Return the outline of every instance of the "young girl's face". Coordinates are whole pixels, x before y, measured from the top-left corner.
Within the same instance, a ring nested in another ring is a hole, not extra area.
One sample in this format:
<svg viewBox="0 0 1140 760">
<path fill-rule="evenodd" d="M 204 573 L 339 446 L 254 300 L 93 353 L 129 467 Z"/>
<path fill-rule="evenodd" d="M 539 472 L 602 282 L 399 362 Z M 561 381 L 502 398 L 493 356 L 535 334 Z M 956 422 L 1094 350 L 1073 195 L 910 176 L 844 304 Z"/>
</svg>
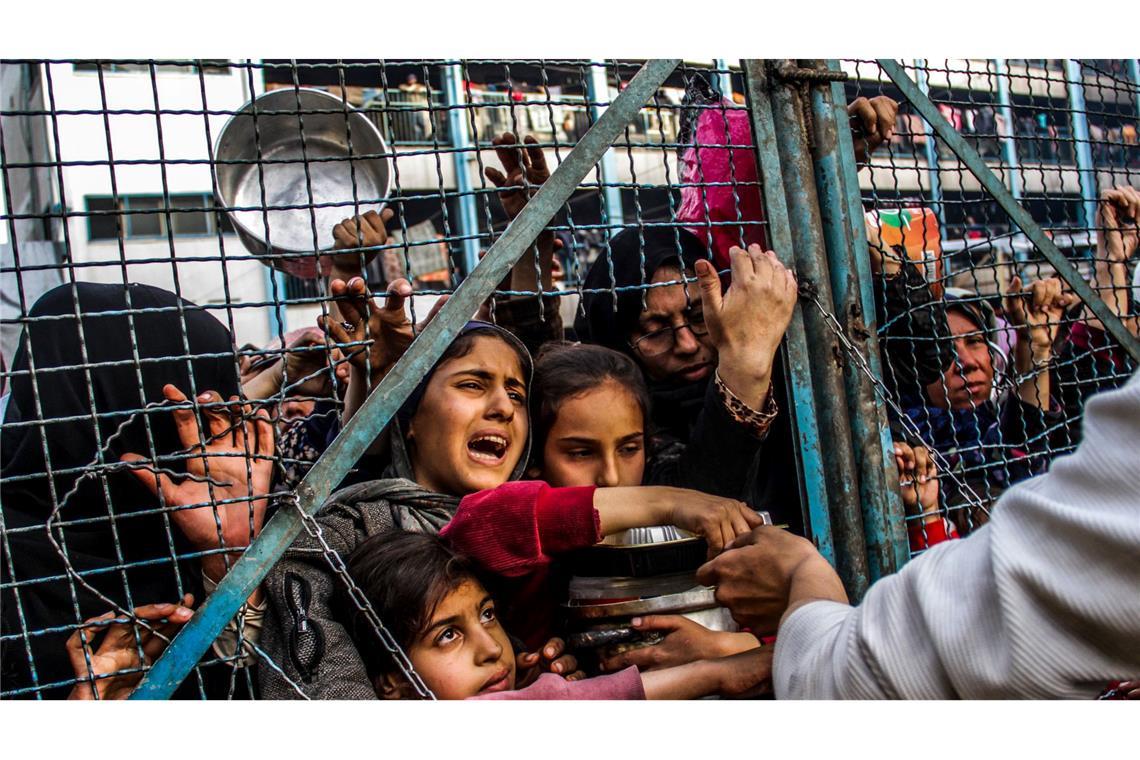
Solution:
<svg viewBox="0 0 1140 760">
<path fill-rule="evenodd" d="M 419 636 L 408 650 L 408 655 L 414 668 L 438 699 L 454 700 L 514 689 L 516 673 L 515 653 L 508 637 L 495 614 L 494 602 L 482 585 L 473 580 L 467 580 L 446 596 L 436 608 L 426 631 Z"/>
<path fill-rule="evenodd" d="M 634 394 L 616 381 L 608 380 L 602 384 L 578 396 L 566 399 L 559 405 L 556 417 L 543 445 L 543 479 L 553 486 L 641 486 L 645 464 L 644 418 Z"/>
<path fill-rule="evenodd" d="M 423 398 L 409 425 L 408 437 L 412 444 L 411 458 L 416 481 L 427 489 L 440 493 L 462 495 L 499 486 L 509 479 L 523 452 L 528 432 L 526 385 L 518 355 L 506 342 L 494 336 L 476 337 L 468 355 L 449 359 L 437 368 L 428 384 Z"/>
</svg>

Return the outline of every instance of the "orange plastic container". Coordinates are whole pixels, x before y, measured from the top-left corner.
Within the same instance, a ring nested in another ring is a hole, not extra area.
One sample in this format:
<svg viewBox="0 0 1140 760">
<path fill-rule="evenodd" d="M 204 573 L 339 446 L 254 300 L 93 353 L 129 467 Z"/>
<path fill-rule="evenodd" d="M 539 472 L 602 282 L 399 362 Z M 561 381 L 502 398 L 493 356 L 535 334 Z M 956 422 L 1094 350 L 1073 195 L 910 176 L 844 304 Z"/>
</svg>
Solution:
<svg viewBox="0 0 1140 760">
<path fill-rule="evenodd" d="M 935 296 L 941 298 L 943 290 L 943 269 L 940 230 L 936 214 L 929 208 L 905 208 L 907 209 L 869 211 L 865 215 L 865 223 L 869 244 L 898 252 L 900 248 L 910 260 L 920 267 Z"/>
</svg>

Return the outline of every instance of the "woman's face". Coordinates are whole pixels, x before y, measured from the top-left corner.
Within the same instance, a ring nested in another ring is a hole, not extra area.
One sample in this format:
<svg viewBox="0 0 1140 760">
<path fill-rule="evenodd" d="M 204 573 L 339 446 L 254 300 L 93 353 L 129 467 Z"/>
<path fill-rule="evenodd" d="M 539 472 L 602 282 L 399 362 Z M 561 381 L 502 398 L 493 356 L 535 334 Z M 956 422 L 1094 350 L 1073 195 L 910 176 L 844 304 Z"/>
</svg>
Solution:
<svg viewBox="0 0 1140 760">
<path fill-rule="evenodd" d="M 559 406 L 556 417 L 543 445 L 543 479 L 555 487 L 578 486 L 639 486 L 642 482 L 645 464 L 644 418 L 634 394 L 616 381 L 608 380 L 602 384 L 580 395 L 564 400 Z"/>
<path fill-rule="evenodd" d="M 476 337 L 467 355 L 451 359 L 439 365 L 428 384 L 424 396 L 410 422 L 407 437 L 411 444 L 410 455 L 416 483 L 438 493 L 462 495 L 499 486 L 508 480 L 523 453 L 528 432 L 526 386 L 518 355 L 503 339 L 488 335 Z"/>
<path fill-rule="evenodd" d="M 493 599 L 480 583 L 468 580 L 446 596 L 435 610 L 427 630 L 416 639 L 407 651 L 411 663 L 426 685 L 440 700 L 460 700 L 479 695 L 514 689 L 516 676 L 516 659 L 511 642 L 496 615 Z"/>
<path fill-rule="evenodd" d="M 956 359 L 943 374 L 941 380 L 927 386 L 927 393 L 933 405 L 940 408 L 961 409 L 975 408 L 990 400 L 994 377 L 992 358 L 985 336 L 975 323 L 956 309 L 947 311 L 947 322 L 953 337 Z"/>
</svg>

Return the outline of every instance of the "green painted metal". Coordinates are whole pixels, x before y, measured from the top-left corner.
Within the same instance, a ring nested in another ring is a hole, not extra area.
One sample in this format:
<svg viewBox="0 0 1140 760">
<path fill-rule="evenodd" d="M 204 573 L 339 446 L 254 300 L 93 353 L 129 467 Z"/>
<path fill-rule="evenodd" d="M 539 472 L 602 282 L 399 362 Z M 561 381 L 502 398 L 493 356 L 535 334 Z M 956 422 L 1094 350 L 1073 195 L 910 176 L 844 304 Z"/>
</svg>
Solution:
<svg viewBox="0 0 1140 760">
<path fill-rule="evenodd" d="M 806 524 L 816 548 L 834 566 L 836 562 L 828 505 L 826 470 L 819 443 L 820 435 L 815 406 L 810 355 L 804 324 L 806 303 L 800 301 L 785 336 L 786 378 L 792 401 L 791 421 L 797 446 L 801 503 L 804 507 Z M 785 266 L 796 267 L 771 107 L 768 97 L 768 81 L 764 60 L 743 60 L 741 64 L 745 75 L 753 138 L 757 153 L 770 243 Z"/>
<path fill-rule="evenodd" d="M 1037 248 L 1082 301 L 1104 325 L 1107 331 L 1135 361 L 1140 362 L 1140 340 L 1133 336 L 1084 279 L 1030 215 L 1016 200 L 1002 182 L 986 165 L 983 159 L 941 115 L 931 101 L 925 97 L 899 63 L 892 59 L 878 59 L 882 69 L 901 90 L 904 96 L 975 176 L 986 190 Z"/>
<path fill-rule="evenodd" d="M 869 585 L 858 472 L 851 444 L 851 428 L 846 401 L 840 345 L 817 308 L 806 307 L 804 319 L 820 434 L 819 444 L 826 466 L 824 472 L 827 483 L 829 512 L 836 555 L 835 567 L 852 599 L 858 601 Z M 836 313 L 830 290 L 830 277 L 811 155 L 804 123 L 804 113 L 809 104 L 801 101 L 798 84 L 782 84 L 769 91 L 795 261 L 797 277 L 815 287 L 820 304 L 828 313 Z"/>
<path fill-rule="evenodd" d="M 811 88 L 814 170 L 837 317 L 849 340 L 861 350 L 876 377 L 882 377 L 876 328 L 872 278 L 859 194 L 858 175 L 842 84 L 836 82 Z M 846 364 L 844 376 L 855 460 L 858 471 L 870 582 L 899 570 L 909 557 L 903 506 L 897 488 L 898 482 L 885 406 L 870 378 Z M 837 61 L 830 61 L 827 69 L 841 71 Z"/>
<path fill-rule="evenodd" d="M 316 463 L 296 490 L 297 507 L 308 515 L 316 513 L 329 494 L 397 412 L 406 397 L 440 357 L 455 335 L 503 278 L 631 120 L 677 66 L 680 60 L 656 60 L 648 62 L 588 131 L 466 279 Z M 146 675 L 133 694 L 132 699 L 167 699 L 201 658 L 204 652 L 304 527 L 298 509 L 280 509 L 263 530 Z"/>
</svg>

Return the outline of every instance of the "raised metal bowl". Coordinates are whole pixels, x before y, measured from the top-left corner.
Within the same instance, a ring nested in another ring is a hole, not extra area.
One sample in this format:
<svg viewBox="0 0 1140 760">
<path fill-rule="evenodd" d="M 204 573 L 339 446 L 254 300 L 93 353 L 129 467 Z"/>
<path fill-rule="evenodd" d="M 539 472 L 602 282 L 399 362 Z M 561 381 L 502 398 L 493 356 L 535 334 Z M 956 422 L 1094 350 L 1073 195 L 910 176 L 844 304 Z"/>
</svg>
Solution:
<svg viewBox="0 0 1140 760">
<path fill-rule="evenodd" d="M 313 278 L 328 272 L 329 258 L 320 254 L 334 248 L 332 228 L 343 219 L 372 210 L 380 212 L 390 191 L 392 174 L 387 146 L 373 122 L 341 99 L 322 90 L 286 88 L 266 92 L 243 106 L 225 123 L 215 146 L 219 203 L 225 208 L 240 239 L 250 252 L 267 257 L 267 264 L 302 278 Z"/>
</svg>

